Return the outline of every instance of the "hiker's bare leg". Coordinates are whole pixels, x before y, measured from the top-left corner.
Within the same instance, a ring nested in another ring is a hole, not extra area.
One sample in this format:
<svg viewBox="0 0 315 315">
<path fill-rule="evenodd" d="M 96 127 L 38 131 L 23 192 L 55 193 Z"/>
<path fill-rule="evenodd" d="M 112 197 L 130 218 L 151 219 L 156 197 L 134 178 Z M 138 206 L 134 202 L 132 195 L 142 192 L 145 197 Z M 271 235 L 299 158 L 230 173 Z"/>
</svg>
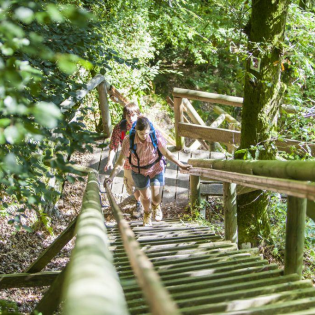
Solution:
<svg viewBox="0 0 315 315">
<path fill-rule="evenodd" d="M 135 184 L 133 179 L 132 176 L 131 170 L 124 169 L 124 183 L 126 187 L 127 192 L 130 196 L 131 195 L 133 194 L 136 200 L 136 201 L 140 201 L 140 194 L 138 190 L 135 190 Z"/>
<path fill-rule="evenodd" d="M 161 202 L 161 198 L 162 194 L 163 186 L 151 186 L 151 201 L 153 205 L 159 205 Z"/>
<path fill-rule="evenodd" d="M 134 195 L 134 196 L 137 201 L 140 201 L 140 194 L 139 190 L 135 190 Z"/>
<path fill-rule="evenodd" d="M 149 187 L 141 190 L 139 190 L 140 195 L 140 199 L 143 206 L 145 212 L 150 212 L 151 196 L 151 192 Z"/>
</svg>

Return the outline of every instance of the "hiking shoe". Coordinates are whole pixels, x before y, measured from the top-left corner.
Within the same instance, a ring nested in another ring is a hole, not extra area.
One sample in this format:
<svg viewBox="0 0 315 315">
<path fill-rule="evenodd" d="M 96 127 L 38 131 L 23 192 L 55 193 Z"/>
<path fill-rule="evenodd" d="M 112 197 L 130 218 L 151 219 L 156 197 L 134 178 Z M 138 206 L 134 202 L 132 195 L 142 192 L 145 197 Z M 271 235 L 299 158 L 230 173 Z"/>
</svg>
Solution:
<svg viewBox="0 0 315 315">
<path fill-rule="evenodd" d="M 157 221 L 161 221 L 163 217 L 163 215 L 160 204 L 159 205 L 155 205 L 151 204 L 153 214 L 153 218 Z"/>
<path fill-rule="evenodd" d="M 143 214 L 143 207 L 140 201 L 139 201 L 136 203 L 136 207 L 133 212 L 133 217 L 137 219 Z"/>
<path fill-rule="evenodd" d="M 143 222 L 143 226 L 152 226 L 152 220 L 151 222 L 152 213 L 150 212 L 144 212 Z"/>
</svg>

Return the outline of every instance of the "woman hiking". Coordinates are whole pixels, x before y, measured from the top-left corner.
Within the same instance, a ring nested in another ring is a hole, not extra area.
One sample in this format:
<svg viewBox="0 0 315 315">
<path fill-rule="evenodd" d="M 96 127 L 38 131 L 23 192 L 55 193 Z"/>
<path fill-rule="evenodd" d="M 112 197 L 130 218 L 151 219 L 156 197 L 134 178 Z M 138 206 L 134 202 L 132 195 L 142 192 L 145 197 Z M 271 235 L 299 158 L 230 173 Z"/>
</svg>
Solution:
<svg viewBox="0 0 315 315">
<path fill-rule="evenodd" d="M 152 226 L 152 217 L 157 221 L 161 221 L 163 216 L 161 209 L 161 197 L 162 191 L 165 181 L 164 177 L 165 165 L 163 156 L 176 164 L 183 170 L 189 170 L 191 165 L 184 164 L 175 158 L 166 147 L 166 141 L 162 136 L 158 130 L 155 130 L 151 122 L 144 116 L 140 116 L 130 131 L 130 134 L 126 136 L 122 144 L 122 150 L 113 170 L 110 175 L 105 181 L 108 183 L 112 182 L 113 178 L 118 174 L 123 166 L 127 157 L 132 168 L 132 176 L 136 188 L 140 194 L 140 199 L 144 209 L 143 226 Z"/>
</svg>

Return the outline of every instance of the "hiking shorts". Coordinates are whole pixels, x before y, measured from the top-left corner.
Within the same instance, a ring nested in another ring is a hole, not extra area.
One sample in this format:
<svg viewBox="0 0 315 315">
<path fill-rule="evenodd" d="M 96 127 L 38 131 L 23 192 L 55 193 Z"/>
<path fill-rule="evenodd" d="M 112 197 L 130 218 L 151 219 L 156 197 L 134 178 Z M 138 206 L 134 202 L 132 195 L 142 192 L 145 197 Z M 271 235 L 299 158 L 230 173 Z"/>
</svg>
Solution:
<svg viewBox="0 0 315 315">
<path fill-rule="evenodd" d="M 151 186 L 164 186 L 165 182 L 164 173 L 164 171 L 163 171 L 151 178 L 149 176 L 145 176 L 141 174 L 135 173 L 133 170 L 132 172 L 132 177 L 134 181 L 136 189 L 139 190 L 143 190 Z"/>
<path fill-rule="evenodd" d="M 136 190 L 134 181 L 132 175 L 132 170 L 130 169 L 124 169 L 124 182 L 126 189 L 127 193 L 130 195 L 134 194 L 135 190 Z"/>
</svg>

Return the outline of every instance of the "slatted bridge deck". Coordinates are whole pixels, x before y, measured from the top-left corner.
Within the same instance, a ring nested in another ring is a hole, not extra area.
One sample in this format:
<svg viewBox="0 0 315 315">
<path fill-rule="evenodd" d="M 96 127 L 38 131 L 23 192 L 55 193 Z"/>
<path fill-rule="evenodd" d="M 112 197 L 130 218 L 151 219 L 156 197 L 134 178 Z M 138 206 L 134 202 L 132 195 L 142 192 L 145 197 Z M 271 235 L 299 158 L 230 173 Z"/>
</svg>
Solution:
<svg viewBox="0 0 315 315">
<path fill-rule="evenodd" d="M 189 315 L 196 314 L 315 314 L 315 290 L 311 282 L 307 280 L 299 280 L 299 276 L 295 274 L 285 276 L 276 264 L 270 264 L 259 256 L 257 249 L 247 250 L 238 250 L 236 244 L 223 240 L 214 234 L 211 228 L 197 225 L 193 223 L 169 220 L 162 222 L 154 222 L 152 228 L 143 227 L 141 222 L 134 222 L 130 224 L 143 251 L 153 264 L 167 290 L 176 303 L 181 313 Z M 122 285 L 130 314 L 150 314 L 149 308 L 136 281 L 123 246 L 119 231 L 116 227 L 109 227 L 108 232 L 110 243 L 110 247 L 113 252 L 115 266 Z"/>
</svg>

